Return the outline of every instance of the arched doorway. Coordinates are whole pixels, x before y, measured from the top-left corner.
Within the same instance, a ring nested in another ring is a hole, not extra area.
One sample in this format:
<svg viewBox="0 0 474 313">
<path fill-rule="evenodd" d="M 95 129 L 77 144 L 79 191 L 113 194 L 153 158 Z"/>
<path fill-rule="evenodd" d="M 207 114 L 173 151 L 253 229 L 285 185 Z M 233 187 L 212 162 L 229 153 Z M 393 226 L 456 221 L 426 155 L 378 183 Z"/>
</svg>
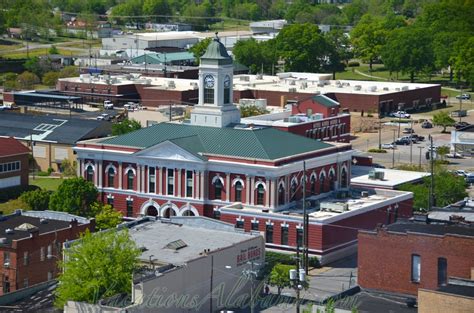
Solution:
<svg viewBox="0 0 474 313">
<path fill-rule="evenodd" d="M 162 217 L 167 218 L 169 218 L 173 216 L 176 216 L 176 212 L 170 207 L 166 208 L 162 211 Z"/>
<path fill-rule="evenodd" d="M 146 215 L 151 216 L 158 216 L 158 210 L 155 206 L 151 205 L 146 209 Z"/>
<path fill-rule="evenodd" d="M 185 210 L 182 214 L 182 216 L 195 216 L 194 212 L 191 210 Z"/>
</svg>

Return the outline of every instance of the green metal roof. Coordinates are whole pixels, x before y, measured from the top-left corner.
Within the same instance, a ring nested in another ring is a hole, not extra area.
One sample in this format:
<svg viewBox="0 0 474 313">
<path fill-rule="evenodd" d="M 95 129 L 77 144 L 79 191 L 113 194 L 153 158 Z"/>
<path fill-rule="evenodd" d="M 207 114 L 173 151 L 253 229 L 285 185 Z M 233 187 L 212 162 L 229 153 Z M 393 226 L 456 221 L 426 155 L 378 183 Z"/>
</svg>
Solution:
<svg viewBox="0 0 474 313">
<path fill-rule="evenodd" d="M 222 44 L 217 36 L 216 32 L 216 36 L 208 46 L 205 53 L 201 56 L 201 62 L 207 63 L 230 64 L 231 64 L 233 60 L 232 59 L 227 52 L 227 50 L 223 44 Z"/>
<path fill-rule="evenodd" d="M 144 54 L 131 59 L 131 62 L 135 64 L 140 64 L 146 61 L 147 64 L 161 64 L 165 63 L 165 58 L 167 63 L 179 61 L 193 61 L 195 58 L 193 54 L 186 51 L 184 52 L 160 53 L 153 52 Z"/>
<path fill-rule="evenodd" d="M 252 159 L 273 160 L 332 147 L 332 145 L 327 143 L 271 128 L 254 129 L 224 128 L 197 126 L 186 124 L 161 123 L 116 137 L 104 139 L 98 142 L 102 144 L 133 147 L 143 149 L 148 148 L 166 141 L 170 141 L 200 158 L 204 159 L 203 154 L 210 154 Z"/>
<path fill-rule="evenodd" d="M 326 96 L 322 95 L 316 95 L 312 97 L 313 101 L 317 102 L 327 107 L 335 107 L 339 106 L 339 103 L 336 101 Z"/>
</svg>

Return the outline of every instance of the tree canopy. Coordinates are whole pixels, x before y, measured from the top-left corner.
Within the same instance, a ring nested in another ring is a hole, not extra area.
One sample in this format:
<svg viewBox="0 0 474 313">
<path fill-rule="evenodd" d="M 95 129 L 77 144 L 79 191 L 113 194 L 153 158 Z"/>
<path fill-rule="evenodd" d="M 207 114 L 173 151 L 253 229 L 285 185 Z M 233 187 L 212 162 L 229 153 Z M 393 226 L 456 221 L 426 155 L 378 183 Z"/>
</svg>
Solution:
<svg viewBox="0 0 474 313">
<path fill-rule="evenodd" d="M 92 234 L 88 231 L 83 234 L 80 239 L 72 243 L 71 247 L 64 250 L 64 254 L 66 262 L 60 262 L 60 266 L 63 270 L 58 279 L 59 283 L 55 293 L 55 306 L 62 309 L 67 301 L 84 301 L 90 303 L 95 303 L 102 298 L 111 296 L 121 293 L 131 293 L 132 277 L 133 271 L 138 267 L 138 258 L 141 253 L 134 242 L 129 236 L 128 230 L 123 230 L 113 230 Z"/>
<path fill-rule="evenodd" d="M 200 62 L 200 58 L 205 52 L 210 43 L 211 43 L 212 39 L 211 37 L 208 37 L 193 45 L 189 50 L 194 56 L 197 64 L 201 63 Z"/>
<path fill-rule="evenodd" d="M 275 286 L 276 286 L 278 291 L 278 295 L 280 295 L 283 288 L 291 286 L 291 282 L 289 278 L 289 273 L 290 269 L 294 269 L 296 267 L 292 265 L 288 265 L 277 263 L 273 268 L 270 274 L 270 278 L 269 281 L 270 285 Z"/>
<path fill-rule="evenodd" d="M 443 127 L 442 133 L 446 132 L 446 128 L 450 126 L 454 126 L 455 122 L 455 121 L 448 113 L 444 111 L 440 111 L 440 112 L 434 114 L 433 117 L 433 122 L 435 125 Z"/>
<path fill-rule="evenodd" d="M 134 119 L 128 119 L 128 118 L 118 123 L 114 123 L 112 126 L 112 135 L 116 136 L 119 135 L 125 134 L 136 130 L 141 129 L 141 123 Z"/>
<path fill-rule="evenodd" d="M 92 182 L 89 182 L 80 177 L 73 178 L 64 180 L 59 186 L 57 191 L 50 197 L 49 207 L 51 210 L 67 212 L 71 214 L 87 217 L 93 216 L 93 213 L 90 208 L 92 203 L 96 201 L 98 195 L 98 191 Z"/>
<path fill-rule="evenodd" d="M 96 228 L 99 230 L 103 230 L 115 227 L 121 223 L 123 215 L 119 212 L 113 209 L 111 205 L 99 203 L 100 202 L 96 202 L 91 205 L 91 211 L 94 212 L 96 223 Z"/>
</svg>

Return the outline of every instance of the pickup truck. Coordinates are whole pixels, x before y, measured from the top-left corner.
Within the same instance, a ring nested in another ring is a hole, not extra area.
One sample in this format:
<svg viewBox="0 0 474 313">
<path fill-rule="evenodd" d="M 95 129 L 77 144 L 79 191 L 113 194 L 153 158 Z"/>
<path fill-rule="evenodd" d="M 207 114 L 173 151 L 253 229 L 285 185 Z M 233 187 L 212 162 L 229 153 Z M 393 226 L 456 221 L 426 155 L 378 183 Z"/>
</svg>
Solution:
<svg viewBox="0 0 474 313">
<path fill-rule="evenodd" d="M 104 109 L 113 109 L 114 105 L 113 104 L 110 100 L 105 100 L 104 103 Z"/>
</svg>

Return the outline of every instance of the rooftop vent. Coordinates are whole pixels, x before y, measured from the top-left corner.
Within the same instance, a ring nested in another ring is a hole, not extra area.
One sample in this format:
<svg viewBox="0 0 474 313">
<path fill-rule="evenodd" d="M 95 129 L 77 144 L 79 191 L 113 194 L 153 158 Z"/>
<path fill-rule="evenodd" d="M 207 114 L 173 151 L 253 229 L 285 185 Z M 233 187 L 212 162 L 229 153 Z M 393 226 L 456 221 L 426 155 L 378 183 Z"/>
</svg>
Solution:
<svg viewBox="0 0 474 313">
<path fill-rule="evenodd" d="M 183 240 L 179 239 L 175 241 L 173 241 L 171 242 L 166 245 L 165 248 L 173 250 L 176 250 L 174 251 L 181 249 L 185 247 L 187 247 L 187 245 Z"/>
<path fill-rule="evenodd" d="M 13 234 L 14 232 L 14 230 L 9 228 L 5 230 L 5 233 L 8 234 Z"/>
<path fill-rule="evenodd" d="M 289 90 L 288 88 L 289 92 L 295 93 L 296 92 L 296 88 L 289 88 Z"/>
<path fill-rule="evenodd" d="M 7 238 L 3 237 L 1 238 L 0 239 L 0 244 L 6 244 L 7 242 Z"/>
<path fill-rule="evenodd" d="M 20 231 L 26 231 L 30 232 L 38 230 L 38 227 L 35 226 L 29 223 L 24 223 L 20 225 L 16 227 L 15 226 L 15 230 Z"/>
<path fill-rule="evenodd" d="M 361 197 L 368 197 L 369 195 L 368 191 L 362 191 L 361 193 Z"/>
<path fill-rule="evenodd" d="M 240 76 L 240 81 L 249 81 L 250 79 L 250 77 L 248 76 Z"/>
<path fill-rule="evenodd" d="M 47 224 L 48 222 L 49 221 L 45 218 L 41 218 L 40 221 L 41 224 Z"/>
</svg>

